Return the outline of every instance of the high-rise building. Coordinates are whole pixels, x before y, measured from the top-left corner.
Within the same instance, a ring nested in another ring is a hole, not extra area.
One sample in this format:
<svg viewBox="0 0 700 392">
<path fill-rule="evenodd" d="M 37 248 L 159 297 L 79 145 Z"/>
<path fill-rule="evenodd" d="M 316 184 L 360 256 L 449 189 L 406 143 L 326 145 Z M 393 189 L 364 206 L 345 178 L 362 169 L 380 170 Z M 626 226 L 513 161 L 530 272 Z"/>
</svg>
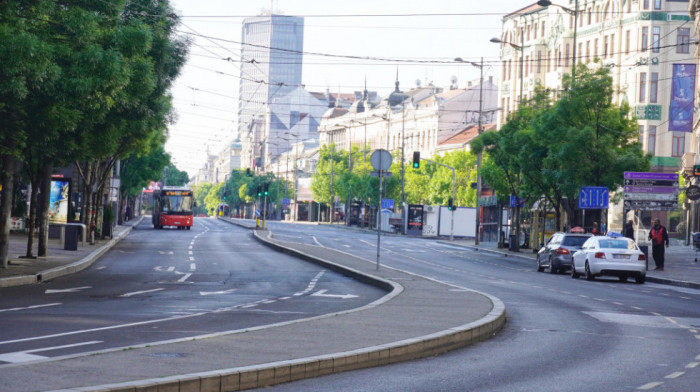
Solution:
<svg viewBox="0 0 700 392">
<path fill-rule="evenodd" d="M 262 135 L 255 134 L 262 128 L 256 126 L 256 118 L 265 116 L 267 106 L 276 97 L 283 97 L 301 85 L 304 21 L 303 17 L 288 16 L 270 13 L 270 14 L 243 19 L 242 38 L 238 118 L 239 124 L 238 129 L 241 140 L 254 140 L 256 145 L 262 142 Z M 250 149 L 251 156 L 259 156 L 260 146 L 251 145 L 242 147 Z M 242 167 L 254 167 L 256 163 L 254 158 L 252 162 L 242 162 Z"/>
</svg>

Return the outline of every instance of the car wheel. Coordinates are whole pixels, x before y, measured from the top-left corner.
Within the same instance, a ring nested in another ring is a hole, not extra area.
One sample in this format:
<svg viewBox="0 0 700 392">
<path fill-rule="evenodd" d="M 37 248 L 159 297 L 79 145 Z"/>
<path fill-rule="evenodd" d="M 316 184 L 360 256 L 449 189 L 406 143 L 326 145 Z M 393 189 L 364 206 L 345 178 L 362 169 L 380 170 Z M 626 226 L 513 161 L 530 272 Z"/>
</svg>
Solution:
<svg viewBox="0 0 700 392">
<path fill-rule="evenodd" d="M 541 266 L 540 258 L 538 256 L 537 258 L 537 272 L 542 272 L 544 271 L 544 267 Z"/>
<path fill-rule="evenodd" d="M 572 279 L 578 279 L 580 275 L 580 274 L 576 272 L 574 264 L 572 260 L 571 271 L 571 275 Z"/>
<path fill-rule="evenodd" d="M 586 262 L 585 267 L 585 276 L 587 280 L 591 281 L 595 279 L 594 275 L 591 273 L 589 264 L 590 263 Z"/>
<path fill-rule="evenodd" d="M 635 281 L 637 284 L 641 284 L 645 283 L 645 275 L 640 275 L 635 277 Z"/>
<path fill-rule="evenodd" d="M 550 274 L 556 274 L 558 272 L 554 265 L 552 260 L 550 256 L 549 260 L 549 264 L 550 268 L 549 270 Z"/>
</svg>

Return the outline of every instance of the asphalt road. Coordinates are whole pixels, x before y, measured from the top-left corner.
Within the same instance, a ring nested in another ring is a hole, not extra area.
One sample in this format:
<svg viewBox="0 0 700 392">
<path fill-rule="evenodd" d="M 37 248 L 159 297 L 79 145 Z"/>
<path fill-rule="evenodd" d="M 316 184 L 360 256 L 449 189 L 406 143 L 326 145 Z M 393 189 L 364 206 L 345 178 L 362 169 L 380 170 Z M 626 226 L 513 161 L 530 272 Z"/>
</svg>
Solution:
<svg viewBox="0 0 700 392">
<path fill-rule="evenodd" d="M 382 240 L 380 259 L 382 266 L 394 268 L 495 295 L 506 303 L 508 319 L 505 329 L 495 337 L 481 344 L 434 358 L 310 379 L 264 389 L 275 391 L 306 391 L 310 390 L 357 391 L 397 390 L 404 391 L 630 391 L 642 390 L 696 392 L 700 383 L 700 291 L 649 283 L 642 285 L 601 278 L 593 282 L 571 279 L 569 275 L 554 275 L 536 272 L 534 262 L 509 259 L 421 239 L 385 236 Z M 269 223 L 277 238 L 313 243 L 362 256 L 372 263 L 376 258 L 376 234 L 318 226 Z"/>
<path fill-rule="evenodd" d="M 24 362 L 143 345 L 244 329 L 360 307 L 383 296 L 384 292 L 310 263 L 296 259 L 263 246 L 252 238 L 250 231 L 213 219 L 196 219 L 192 230 L 154 230 L 146 220 L 88 270 L 42 284 L 0 289 L 0 366 L 15 366 Z"/>
</svg>

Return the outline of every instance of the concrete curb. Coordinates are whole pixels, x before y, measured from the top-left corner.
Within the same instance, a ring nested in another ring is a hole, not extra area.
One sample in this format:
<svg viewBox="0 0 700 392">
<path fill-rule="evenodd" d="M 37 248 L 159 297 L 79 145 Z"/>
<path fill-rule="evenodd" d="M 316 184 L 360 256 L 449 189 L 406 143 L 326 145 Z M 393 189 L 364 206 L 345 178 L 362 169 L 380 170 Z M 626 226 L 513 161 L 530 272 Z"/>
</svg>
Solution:
<svg viewBox="0 0 700 392">
<path fill-rule="evenodd" d="M 349 351 L 276 362 L 259 365 L 224 369 L 166 377 L 89 387 L 66 389 L 53 392 L 76 392 L 80 391 L 121 392 L 151 391 L 200 392 L 238 391 L 263 387 L 331 374 L 429 357 L 471 345 L 486 340 L 502 329 L 506 322 L 505 305 L 501 300 L 491 295 L 479 292 L 490 300 L 493 306 L 487 315 L 476 321 L 431 334 L 381 345 Z M 365 282 L 390 290 L 389 296 L 399 294 L 403 289 L 400 285 L 284 246 L 265 238 L 267 231 L 254 231 L 254 235 L 257 240 L 276 249 L 322 265 L 337 272 L 358 278 Z M 233 225 L 237 223 L 225 220 Z"/>
<path fill-rule="evenodd" d="M 32 275 L 27 275 L 0 279 L 0 287 L 10 287 L 31 284 L 39 283 L 81 271 L 89 267 L 105 253 L 130 233 L 134 226 L 140 224 L 143 219 L 143 215 L 134 225 L 127 227 L 116 236 L 101 247 L 96 249 L 92 252 L 82 259 L 70 264 L 42 271 Z"/>
</svg>

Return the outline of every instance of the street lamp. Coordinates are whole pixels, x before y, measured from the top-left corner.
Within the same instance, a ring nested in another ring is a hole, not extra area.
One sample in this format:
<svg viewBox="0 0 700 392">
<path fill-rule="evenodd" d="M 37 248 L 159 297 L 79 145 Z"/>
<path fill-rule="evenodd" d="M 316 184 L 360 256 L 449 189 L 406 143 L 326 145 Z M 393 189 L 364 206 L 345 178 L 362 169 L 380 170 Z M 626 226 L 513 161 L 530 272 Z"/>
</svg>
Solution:
<svg viewBox="0 0 700 392">
<path fill-rule="evenodd" d="M 490 39 L 490 42 L 495 43 L 503 44 L 507 44 L 517 50 L 521 51 L 520 62 L 519 72 L 520 82 L 520 99 L 519 97 L 520 104 L 522 104 L 523 98 L 523 91 L 524 69 L 524 53 L 525 45 L 518 45 L 508 41 L 504 41 L 495 37 Z M 521 41 L 524 41 L 524 37 L 521 33 Z"/>
<path fill-rule="evenodd" d="M 481 194 L 482 184 L 480 173 L 481 167 L 482 155 L 480 151 L 477 155 L 476 177 L 477 181 L 476 195 L 475 234 L 475 245 L 479 245 L 480 214 L 479 203 L 479 198 Z M 466 61 L 459 57 L 453 60 L 457 62 L 468 63 L 480 69 L 479 104 L 478 131 L 479 136 L 483 132 L 482 121 L 483 99 L 483 58 L 482 56 L 480 65 L 474 62 Z"/>
<path fill-rule="evenodd" d="M 542 7 L 555 6 L 560 8 L 564 11 L 574 16 L 573 48 L 573 61 L 571 74 L 572 76 L 572 88 L 575 87 L 575 75 L 577 52 L 577 42 L 578 10 L 578 0 L 575 0 L 574 9 L 571 9 L 558 4 L 554 4 L 549 0 L 541 0 L 536 3 Z"/>
</svg>

